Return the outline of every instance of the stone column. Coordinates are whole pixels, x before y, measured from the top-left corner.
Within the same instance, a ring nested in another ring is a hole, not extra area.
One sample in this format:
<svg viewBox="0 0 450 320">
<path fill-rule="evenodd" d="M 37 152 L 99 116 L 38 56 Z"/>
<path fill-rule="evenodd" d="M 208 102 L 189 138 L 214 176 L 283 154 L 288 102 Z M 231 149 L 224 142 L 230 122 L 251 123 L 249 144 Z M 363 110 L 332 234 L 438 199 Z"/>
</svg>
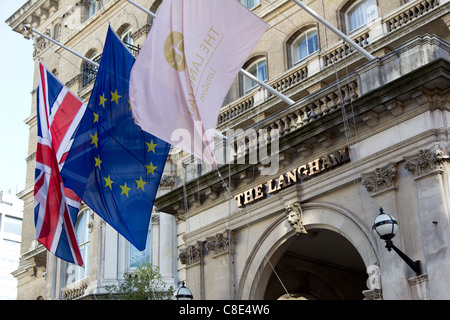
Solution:
<svg viewBox="0 0 450 320">
<path fill-rule="evenodd" d="M 104 285 L 117 284 L 118 275 L 118 248 L 119 236 L 118 232 L 114 229 L 107 223 L 103 222 L 104 238 L 104 243 L 99 245 L 103 245 L 104 255 L 102 260 L 103 274 Z"/>
<path fill-rule="evenodd" d="M 444 163 L 448 162 L 449 158 L 441 149 L 438 145 L 436 145 L 428 150 L 420 150 L 418 155 L 406 157 L 404 167 L 413 174 L 417 189 L 417 195 L 419 210 L 419 237 L 425 259 L 422 263 L 422 273 L 428 274 L 429 287 L 429 299 L 449 299 L 448 286 L 450 279 L 450 275 L 448 271 L 450 268 L 450 236 L 448 192 L 448 186 L 444 187 Z M 428 295 L 422 290 L 424 279 L 420 281 L 409 281 L 417 287 L 418 295 L 424 299 L 428 299 Z"/>
<path fill-rule="evenodd" d="M 176 290 L 177 286 L 176 285 L 178 281 L 177 274 L 177 268 L 176 263 L 173 258 L 176 253 L 176 225 L 175 216 L 167 214 L 161 212 L 159 215 L 160 217 L 160 236 L 159 251 L 160 255 L 159 264 L 159 268 L 163 281 L 169 286 L 173 286 Z"/>
<path fill-rule="evenodd" d="M 187 248 L 180 249 L 179 259 L 182 264 L 186 265 L 186 287 L 188 287 L 194 296 L 194 300 L 205 300 L 204 279 L 204 264 L 203 260 L 204 242 L 200 241 L 197 241 L 196 244 L 187 246 Z"/>
<path fill-rule="evenodd" d="M 223 233 L 218 233 L 214 236 L 206 238 L 205 246 L 209 253 L 205 272 L 207 279 L 206 287 L 207 299 L 226 300 L 234 300 L 236 287 L 235 283 L 234 260 L 234 232 L 227 230 Z"/>
<path fill-rule="evenodd" d="M 397 165 L 394 163 L 390 163 L 382 168 L 376 168 L 374 172 L 367 173 L 362 175 L 362 183 L 366 188 L 370 195 L 374 200 L 378 207 L 383 207 L 384 211 L 390 214 L 398 220 L 400 230 L 393 240 L 397 247 L 404 252 L 402 228 L 401 218 L 398 211 L 398 199 L 396 182 L 397 172 Z M 385 247 L 384 241 L 378 238 L 377 240 L 378 248 L 378 252 L 381 281 L 381 287 L 377 293 L 377 297 L 382 297 L 387 300 L 402 299 L 410 299 L 408 287 L 404 277 L 399 277 L 399 273 L 402 274 L 402 270 L 406 270 L 407 266 L 403 260 L 393 251 L 389 252 Z M 374 212 L 374 219 L 377 212 Z"/>
</svg>

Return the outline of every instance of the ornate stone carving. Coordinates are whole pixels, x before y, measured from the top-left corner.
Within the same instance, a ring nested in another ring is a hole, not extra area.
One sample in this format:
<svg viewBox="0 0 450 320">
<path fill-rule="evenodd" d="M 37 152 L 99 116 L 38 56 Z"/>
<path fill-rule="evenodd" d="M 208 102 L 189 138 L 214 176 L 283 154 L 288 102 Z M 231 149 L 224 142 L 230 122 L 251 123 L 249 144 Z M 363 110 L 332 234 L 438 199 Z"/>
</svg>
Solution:
<svg viewBox="0 0 450 320">
<path fill-rule="evenodd" d="M 173 188 L 175 185 L 175 175 L 163 175 L 160 182 L 160 187 L 164 187 Z"/>
<path fill-rule="evenodd" d="M 34 55 L 36 56 L 47 47 L 50 43 L 49 41 L 42 37 L 38 37 L 35 39 L 34 46 L 35 51 Z"/>
<path fill-rule="evenodd" d="M 441 171 L 443 168 L 443 161 L 449 159 L 449 157 L 445 155 L 442 149 L 437 145 L 428 150 L 419 150 L 419 156 L 404 157 L 405 161 L 404 168 L 413 173 L 417 177 L 429 173 L 433 171 Z"/>
<path fill-rule="evenodd" d="M 201 260 L 202 255 L 203 251 L 203 242 L 199 241 L 198 240 L 197 245 L 190 245 L 186 248 L 182 249 L 180 249 L 180 253 L 179 256 L 181 263 L 186 265 L 189 266 L 200 262 Z"/>
<path fill-rule="evenodd" d="M 299 202 L 295 202 L 295 203 L 287 205 L 285 209 L 286 211 L 285 213 L 287 217 L 287 219 L 289 223 L 296 233 L 297 235 L 304 234 L 308 234 L 303 224 L 303 212 Z"/>
<path fill-rule="evenodd" d="M 230 248 L 230 241 L 232 242 L 234 238 L 234 237 L 233 233 L 228 230 L 227 230 L 223 233 L 217 233 L 215 236 L 206 238 L 206 242 L 205 246 L 209 251 L 213 251 L 216 255 L 227 252 Z"/>
<path fill-rule="evenodd" d="M 362 185 L 365 186 L 368 192 L 373 193 L 383 191 L 392 187 L 395 185 L 396 173 L 397 173 L 396 164 L 391 163 L 383 168 L 376 168 L 374 172 L 369 174 L 362 174 Z"/>
<path fill-rule="evenodd" d="M 158 214 L 152 214 L 151 217 L 151 223 L 154 224 L 159 224 L 160 222 L 160 215 Z"/>
</svg>

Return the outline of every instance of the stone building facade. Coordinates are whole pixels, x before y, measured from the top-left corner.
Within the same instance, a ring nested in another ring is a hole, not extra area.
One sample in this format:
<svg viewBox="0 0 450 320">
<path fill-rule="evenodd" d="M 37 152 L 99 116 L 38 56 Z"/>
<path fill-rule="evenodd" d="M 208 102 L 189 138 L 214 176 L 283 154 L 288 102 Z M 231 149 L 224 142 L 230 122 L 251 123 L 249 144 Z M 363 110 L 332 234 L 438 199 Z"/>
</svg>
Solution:
<svg viewBox="0 0 450 320">
<path fill-rule="evenodd" d="M 24 202 L 24 217 L 20 266 L 14 273 L 18 281 L 18 299 L 99 299 L 106 293 L 105 286 L 116 285 L 123 280 L 124 274 L 133 272 L 134 267 L 143 262 L 150 262 L 160 268 L 161 275 L 168 286 L 177 287 L 179 282 L 173 256 L 176 256 L 176 222 L 173 216 L 162 213 L 153 213 L 148 235 L 148 244 L 144 252 L 139 252 L 127 241 L 86 206 L 82 205 L 76 227 L 77 237 L 85 265 L 83 269 L 56 258 L 35 240 L 33 196 L 36 143 L 36 92 L 38 81 L 37 64 L 34 76 L 33 99 L 30 116 L 25 121 L 30 127 L 26 187 L 20 194 Z M 32 38 L 35 44 L 34 60 L 39 60 L 63 83 L 76 95 L 87 102 L 93 87 L 96 74 L 96 69 L 71 53 L 34 34 L 29 33 L 23 29 L 23 24 L 28 23 L 38 30 L 77 52 L 96 61 L 100 60 L 109 24 L 127 45 L 132 53 L 137 54 L 152 24 L 152 18 L 126 1 L 120 1 L 30 0 L 6 21 L 14 31 L 23 33 L 25 38 Z M 161 182 L 159 194 L 171 189 L 173 182 L 168 174 Z M 148 8 L 155 11 L 160 1 L 147 1 Z"/>
<path fill-rule="evenodd" d="M 218 172 L 185 154 L 172 150 L 155 205 L 160 222 L 152 221 L 152 261 L 158 262 L 168 282 L 176 286 L 182 279 L 198 299 L 449 299 L 450 293 L 445 284 L 450 280 L 449 213 L 450 184 L 449 133 L 450 3 L 446 0 L 369 0 L 303 1 L 312 9 L 345 33 L 375 57 L 370 62 L 292 1 L 240 1 L 271 26 L 242 67 L 296 102 L 290 105 L 242 76 L 236 79 L 219 114 L 217 129 L 229 139 L 216 142 L 216 156 L 222 160 Z M 90 257 L 88 277 L 70 284 L 64 281 L 67 267 L 33 242 L 33 183 L 35 139 L 35 105 L 34 101 L 30 117 L 30 138 L 27 187 L 21 195 L 25 203 L 21 263 L 15 274 L 19 281 L 19 299 L 92 298 L 103 293 L 105 284 L 116 283 L 129 268 L 126 243 L 94 214 L 90 229 Z M 65 45 L 90 58 L 96 58 L 101 52 L 108 23 L 123 37 L 130 30 L 134 45 L 142 45 L 153 20 L 124 0 L 97 1 L 31 0 L 7 21 L 15 31 L 22 32 L 21 23 L 32 23 L 38 29 L 56 36 Z M 91 89 L 82 61 L 61 49 L 35 37 L 36 56 L 80 97 L 87 100 Z M 422 273 L 416 275 L 398 255 L 385 249 L 383 241 L 373 234 L 371 228 L 380 207 L 398 220 L 399 232 L 393 239 L 396 246 L 414 260 L 420 260 Z M 162 1 L 138 1 L 154 13 Z"/>
</svg>

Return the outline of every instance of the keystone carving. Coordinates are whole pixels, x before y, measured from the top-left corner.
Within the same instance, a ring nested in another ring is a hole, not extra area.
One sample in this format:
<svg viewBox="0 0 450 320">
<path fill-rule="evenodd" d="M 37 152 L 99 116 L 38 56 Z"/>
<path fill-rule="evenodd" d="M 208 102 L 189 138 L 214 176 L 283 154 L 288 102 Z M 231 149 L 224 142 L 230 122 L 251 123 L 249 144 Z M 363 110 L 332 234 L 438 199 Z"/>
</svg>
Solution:
<svg viewBox="0 0 450 320">
<path fill-rule="evenodd" d="M 437 145 L 428 150 L 419 150 L 419 156 L 404 157 L 405 161 L 404 168 L 413 173 L 417 177 L 426 174 L 430 172 L 443 169 L 443 161 L 449 159 L 449 157 L 445 155 L 442 149 Z"/>
<path fill-rule="evenodd" d="M 296 235 L 304 234 L 308 234 L 303 224 L 303 212 L 299 202 L 294 203 L 286 206 L 285 210 L 286 210 L 285 214 L 289 223 L 296 233 Z"/>
<path fill-rule="evenodd" d="M 390 188 L 394 186 L 397 172 L 396 165 L 395 163 L 391 163 L 383 168 L 376 168 L 373 173 L 366 174 L 362 174 L 362 185 L 365 186 L 368 192 L 373 193 L 383 191 Z"/>
</svg>

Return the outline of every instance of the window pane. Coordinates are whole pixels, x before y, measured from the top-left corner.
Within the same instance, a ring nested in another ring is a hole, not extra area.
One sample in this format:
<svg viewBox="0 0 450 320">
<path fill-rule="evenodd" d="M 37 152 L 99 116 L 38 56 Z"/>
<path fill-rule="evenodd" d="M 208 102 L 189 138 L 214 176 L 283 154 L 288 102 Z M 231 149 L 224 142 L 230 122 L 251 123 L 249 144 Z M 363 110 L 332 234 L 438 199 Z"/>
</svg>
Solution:
<svg viewBox="0 0 450 320">
<path fill-rule="evenodd" d="M 349 27 L 349 31 L 352 31 L 361 26 L 374 19 L 378 16 L 376 2 L 376 0 L 364 0 L 353 7 L 349 11 L 347 15 L 348 23 Z"/>
<path fill-rule="evenodd" d="M 257 62 L 251 65 L 247 70 L 245 70 L 257 78 L 262 81 L 265 81 L 267 78 L 267 71 L 266 62 L 265 60 L 261 60 Z M 245 76 L 244 77 L 244 93 L 248 92 L 250 90 L 257 85 L 257 83 L 251 79 Z"/>
<path fill-rule="evenodd" d="M 318 38 L 316 30 L 311 30 L 304 34 L 296 40 L 293 44 L 293 64 L 294 64 L 303 59 L 309 55 L 317 51 L 318 49 Z"/>
<path fill-rule="evenodd" d="M 146 248 L 142 251 L 138 251 L 131 243 L 130 246 L 130 268 L 134 268 L 145 263 L 150 263 L 151 261 L 151 235 L 150 231 L 148 231 L 146 244 Z"/>
<path fill-rule="evenodd" d="M 262 81 L 265 81 L 267 78 L 266 66 L 266 62 L 264 61 L 262 61 L 257 64 L 257 78 Z"/>
<path fill-rule="evenodd" d="M 22 220 L 18 218 L 13 217 L 5 216 L 4 227 L 4 231 L 5 233 L 9 233 L 17 235 L 21 235 L 22 225 Z"/>
<path fill-rule="evenodd" d="M 84 263 L 83 268 L 75 264 L 71 263 L 68 264 L 66 274 L 66 285 L 70 284 L 88 277 L 89 275 L 89 262 L 90 242 L 90 238 L 89 225 L 91 221 L 91 210 L 88 209 L 81 212 L 78 217 L 75 227 L 75 231 L 77 240 L 79 247 L 80 253 Z"/>
<path fill-rule="evenodd" d="M 298 48 L 298 54 L 297 61 L 302 59 L 306 57 L 308 54 L 307 45 L 307 41 L 305 37 L 301 37 L 304 39 L 299 43 Z"/>
<path fill-rule="evenodd" d="M 308 35 L 308 54 L 311 54 L 318 50 L 318 39 L 317 32 L 313 32 L 309 34 Z"/>
</svg>

